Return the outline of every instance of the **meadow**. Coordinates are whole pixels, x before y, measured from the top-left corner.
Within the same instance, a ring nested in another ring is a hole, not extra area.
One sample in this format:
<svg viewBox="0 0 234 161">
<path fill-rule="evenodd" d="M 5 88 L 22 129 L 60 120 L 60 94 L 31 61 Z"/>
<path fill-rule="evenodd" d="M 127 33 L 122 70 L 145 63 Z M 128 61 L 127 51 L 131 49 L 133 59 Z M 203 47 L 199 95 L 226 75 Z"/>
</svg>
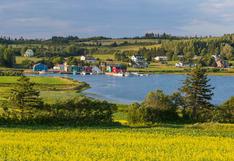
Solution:
<svg viewBox="0 0 234 161">
<path fill-rule="evenodd" d="M 24 61 L 27 60 L 32 60 L 30 61 L 36 62 L 42 60 L 42 58 L 32 57 L 26 57 L 20 56 L 16 56 L 16 64 L 19 65 Z"/>
<path fill-rule="evenodd" d="M 78 91 L 88 87 L 87 83 L 79 82 L 65 78 L 57 77 L 30 77 L 30 80 L 36 84 L 35 88 L 36 88 L 40 91 L 40 95 L 44 100 L 47 103 L 53 103 L 59 100 L 63 100 L 75 97 L 80 95 Z M 9 96 L 10 91 L 15 84 L 16 84 L 19 77 L 11 76 L 1 76 L 0 79 L 0 101 L 6 100 Z"/>
<path fill-rule="evenodd" d="M 45 127 L 22 127 L 0 128 L 0 160 L 14 160 L 23 161 L 28 160 L 32 161 L 49 160 L 101 160 L 105 161 L 130 160 L 153 160 L 166 161 L 164 160 L 183 161 L 214 160 L 227 161 L 234 160 L 234 125 L 210 124 L 204 125 L 157 125 L 151 128 L 143 127 L 86 127 L 75 128 L 69 127 L 65 128 Z"/>
</svg>

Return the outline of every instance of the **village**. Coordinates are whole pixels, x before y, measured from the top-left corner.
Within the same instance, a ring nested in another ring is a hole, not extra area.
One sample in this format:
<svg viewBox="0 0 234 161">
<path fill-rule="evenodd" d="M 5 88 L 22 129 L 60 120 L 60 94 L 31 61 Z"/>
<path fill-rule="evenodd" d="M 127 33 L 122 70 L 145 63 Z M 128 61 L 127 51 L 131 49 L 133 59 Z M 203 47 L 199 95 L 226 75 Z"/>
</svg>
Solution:
<svg viewBox="0 0 234 161">
<path fill-rule="evenodd" d="M 129 63 L 116 62 L 112 61 L 101 61 L 91 55 L 83 55 L 79 57 L 79 61 L 84 63 L 79 63 L 75 65 L 71 65 L 67 63 L 66 59 L 65 57 L 64 62 L 59 64 L 55 64 L 52 68 L 48 68 L 47 64 L 39 63 L 33 65 L 32 71 L 27 71 L 26 73 L 42 74 L 47 73 L 74 74 L 72 75 L 94 75 L 105 74 L 111 76 L 115 76 L 124 77 L 133 75 L 142 76 L 147 75 L 150 73 L 144 74 L 140 73 L 131 71 L 128 71 L 128 67 L 132 69 L 147 69 L 152 62 L 147 62 L 143 55 L 137 54 L 130 56 L 130 60 Z M 183 61 L 184 57 L 183 55 L 178 55 L 178 59 L 179 59 L 174 65 L 174 69 L 195 67 L 196 65 L 195 61 L 200 58 L 196 57 L 193 58 L 194 62 L 187 63 Z M 229 68 L 229 65 L 227 61 L 223 60 L 220 56 L 214 55 L 212 55 L 212 59 L 213 58 L 215 63 L 215 67 L 209 67 L 212 68 Z M 153 60 L 153 62 L 155 62 L 159 64 L 164 64 L 164 65 L 168 63 L 168 57 L 166 56 L 156 56 Z M 23 56 L 27 58 L 34 57 L 34 53 L 32 49 L 28 49 Z"/>
</svg>

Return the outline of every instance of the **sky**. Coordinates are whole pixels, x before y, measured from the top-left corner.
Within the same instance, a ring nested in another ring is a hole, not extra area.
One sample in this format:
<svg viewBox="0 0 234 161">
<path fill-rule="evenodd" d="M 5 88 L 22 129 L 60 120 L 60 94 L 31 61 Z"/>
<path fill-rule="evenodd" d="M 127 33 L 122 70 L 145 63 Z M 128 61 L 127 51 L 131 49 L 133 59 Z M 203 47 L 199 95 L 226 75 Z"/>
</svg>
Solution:
<svg viewBox="0 0 234 161">
<path fill-rule="evenodd" d="M 234 0 L 0 0 L 0 35 L 15 37 L 36 38 L 48 38 L 52 36 L 67 36 L 71 35 L 81 37 L 101 36 L 114 37 L 126 37 L 141 36 L 148 32 L 162 33 L 165 32 L 174 35 L 189 36 L 200 35 L 198 36 L 215 35 L 222 35 L 226 33 L 234 33 Z"/>
</svg>

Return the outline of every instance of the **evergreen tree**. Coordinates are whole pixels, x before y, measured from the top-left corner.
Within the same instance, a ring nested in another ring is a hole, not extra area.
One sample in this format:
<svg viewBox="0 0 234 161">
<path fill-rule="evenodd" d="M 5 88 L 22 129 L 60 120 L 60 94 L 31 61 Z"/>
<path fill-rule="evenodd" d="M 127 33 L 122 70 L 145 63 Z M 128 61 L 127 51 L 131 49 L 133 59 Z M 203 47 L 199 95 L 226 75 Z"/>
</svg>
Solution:
<svg viewBox="0 0 234 161">
<path fill-rule="evenodd" d="M 15 57 L 14 53 L 12 49 L 7 47 L 2 47 L 4 48 L 0 48 L 0 66 L 9 67 L 13 67 L 15 63 Z"/>
<path fill-rule="evenodd" d="M 180 89 L 183 94 L 184 92 L 185 96 L 185 100 L 188 108 L 191 108 L 192 112 L 192 119 L 195 121 L 199 120 L 198 119 L 198 114 L 199 110 L 202 111 L 203 111 L 210 108 L 208 107 L 212 107 L 212 105 L 210 102 L 210 101 L 212 98 L 213 94 L 212 90 L 214 89 L 209 83 L 210 80 L 208 78 L 206 74 L 206 71 L 199 66 L 194 69 L 191 72 L 186 79 L 183 84 L 184 84 L 182 88 Z"/>
<path fill-rule="evenodd" d="M 27 77 L 23 76 L 17 80 L 17 83 L 11 91 L 10 98 L 11 103 L 22 109 L 27 108 L 38 108 L 42 106 L 43 104 L 43 103 L 40 97 L 39 98 L 40 92 L 34 88 L 35 84 L 35 83 L 29 81 L 31 80 Z"/>
</svg>

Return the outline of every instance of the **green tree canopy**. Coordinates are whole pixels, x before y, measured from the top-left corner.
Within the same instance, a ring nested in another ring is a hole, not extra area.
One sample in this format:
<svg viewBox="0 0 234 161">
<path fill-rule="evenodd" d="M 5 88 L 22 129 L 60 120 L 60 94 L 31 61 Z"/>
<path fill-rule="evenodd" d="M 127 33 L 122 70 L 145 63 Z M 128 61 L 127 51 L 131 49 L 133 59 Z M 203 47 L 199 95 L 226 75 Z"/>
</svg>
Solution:
<svg viewBox="0 0 234 161">
<path fill-rule="evenodd" d="M 209 83 L 210 80 L 208 78 L 205 70 L 198 66 L 192 70 L 191 73 L 189 73 L 186 79 L 183 84 L 183 87 L 180 89 L 181 91 L 185 96 L 185 100 L 188 108 L 191 108 L 192 112 L 192 119 L 195 121 L 199 120 L 198 119 L 198 112 L 199 110 L 203 110 L 207 108 L 212 107 L 212 105 L 210 102 L 210 101 L 212 98 L 213 94 L 212 90 L 214 89 Z"/>
<path fill-rule="evenodd" d="M 16 84 L 11 91 L 11 93 L 9 99 L 13 105 L 15 105 L 20 108 L 22 109 L 29 108 L 40 108 L 43 104 L 42 99 L 39 97 L 40 93 L 39 91 L 34 88 L 35 87 L 35 83 L 31 82 L 29 77 L 23 76 L 18 79 Z"/>
</svg>

